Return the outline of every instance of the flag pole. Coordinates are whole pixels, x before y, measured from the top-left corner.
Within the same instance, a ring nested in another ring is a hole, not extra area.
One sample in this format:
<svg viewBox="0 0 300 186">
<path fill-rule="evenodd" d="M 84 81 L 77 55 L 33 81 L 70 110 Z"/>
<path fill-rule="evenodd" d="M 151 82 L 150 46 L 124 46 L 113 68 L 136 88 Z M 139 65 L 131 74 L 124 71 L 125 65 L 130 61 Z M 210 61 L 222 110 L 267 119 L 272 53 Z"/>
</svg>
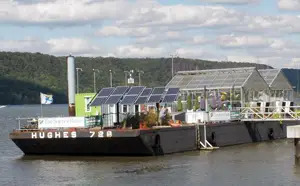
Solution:
<svg viewBox="0 0 300 186">
<path fill-rule="evenodd" d="M 41 117 L 43 117 L 43 113 L 42 104 L 41 102 Z"/>
<path fill-rule="evenodd" d="M 40 112 L 41 117 L 43 117 L 43 113 L 42 104 L 42 93 L 40 93 L 40 98 L 41 110 L 41 114 Z"/>
</svg>

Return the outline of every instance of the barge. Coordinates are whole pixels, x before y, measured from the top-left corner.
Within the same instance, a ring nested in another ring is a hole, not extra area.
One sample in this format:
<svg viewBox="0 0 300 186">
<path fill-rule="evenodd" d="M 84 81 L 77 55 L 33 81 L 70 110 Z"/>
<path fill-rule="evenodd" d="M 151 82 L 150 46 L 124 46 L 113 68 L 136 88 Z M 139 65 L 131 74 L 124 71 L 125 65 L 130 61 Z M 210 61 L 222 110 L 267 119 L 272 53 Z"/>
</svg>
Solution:
<svg viewBox="0 0 300 186">
<path fill-rule="evenodd" d="M 50 154 L 67 155 L 142 156 L 150 156 L 205 149 L 212 149 L 232 145 L 273 140 L 286 138 L 286 127 L 299 124 L 300 119 L 299 106 L 294 106 L 293 102 L 275 102 L 276 106 L 270 106 L 269 102 L 256 103 L 252 101 L 250 106 L 245 106 L 245 90 L 255 90 L 259 91 L 269 87 L 257 70 L 252 68 L 240 69 L 230 69 L 222 72 L 224 88 L 229 89 L 220 98 L 229 94 L 230 100 L 230 108 L 225 104 L 209 110 L 209 93 L 218 98 L 219 89 L 213 92 L 205 86 L 198 89 L 203 92 L 194 92 L 199 108 L 174 113 L 172 106 L 180 94 L 189 100 L 188 90 L 194 90 L 200 83 L 199 78 L 209 74 L 211 79 L 218 81 L 218 77 L 211 78 L 212 74 L 218 75 L 217 70 L 209 71 L 183 72 L 173 78 L 167 87 L 160 87 L 152 89 L 141 86 L 125 86 L 104 88 L 92 97 L 84 95 L 84 109 L 94 116 L 79 116 L 80 111 L 78 101 L 75 108 L 75 63 L 73 56 L 69 56 L 67 60 L 68 66 L 68 85 L 69 117 L 35 118 L 27 127 L 19 124 L 19 128 L 12 131 L 9 136 L 14 143 L 22 150 L 24 154 L 46 155 Z M 236 72 L 242 74 L 242 78 L 232 81 Z M 124 114 L 138 117 L 134 119 L 124 118 Z M 240 105 L 234 105 L 235 99 L 240 99 Z M 285 80 L 282 76 L 274 74 L 281 81 Z M 236 96 L 234 89 L 235 84 L 239 91 Z M 166 105 L 162 114 L 161 105 Z M 214 81 L 208 88 L 213 89 Z M 191 87 L 177 88 L 178 85 Z M 187 80 L 196 82 L 187 84 Z M 96 112 L 91 112 L 94 106 Z M 178 107 L 182 103 L 176 102 Z M 195 73 L 197 77 L 191 77 Z M 102 122 L 98 122 L 100 116 Z M 252 86 L 250 81 L 255 82 Z M 232 85 L 227 83 L 237 83 Z M 106 123 L 102 121 L 106 119 Z"/>
</svg>

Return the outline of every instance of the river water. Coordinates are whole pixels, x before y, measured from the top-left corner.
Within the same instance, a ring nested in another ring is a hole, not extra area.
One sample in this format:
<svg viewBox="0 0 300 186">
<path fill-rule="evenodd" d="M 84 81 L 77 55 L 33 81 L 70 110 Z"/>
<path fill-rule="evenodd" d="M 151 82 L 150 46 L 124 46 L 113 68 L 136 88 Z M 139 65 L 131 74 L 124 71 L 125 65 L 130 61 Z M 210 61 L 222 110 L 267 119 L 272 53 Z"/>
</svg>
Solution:
<svg viewBox="0 0 300 186">
<path fill-rule="evenodd" d="M 10 131 L 17 126 L 15 118 L 20 117 L 38 116 L 41 109 L 39 105 L 28 105 L 26 106 L 8 106 L 4 108 L 0 108 L 0 185 L 115 185 L 134 185 L 138 186 L 145 185 L 201 185 L 216 186 L 220 185 L 224 186 L 235 185 L 251 186 L 270 185 L 300 185 L 300 165 L 295 164 L 293 142 L 290 140 L 279 140 L 271 142 L 241 145 L 229 147 L 224 147 L 214 151 L 203 151 L 180 153 L 158 157 L 81 157 L 59 156 L 24 156 L 23 154 L 8 137 Z M 67 105 L 45 105 L 43 109 L 44 116 L 58 116 L 67 115 Z"/>
</svg>

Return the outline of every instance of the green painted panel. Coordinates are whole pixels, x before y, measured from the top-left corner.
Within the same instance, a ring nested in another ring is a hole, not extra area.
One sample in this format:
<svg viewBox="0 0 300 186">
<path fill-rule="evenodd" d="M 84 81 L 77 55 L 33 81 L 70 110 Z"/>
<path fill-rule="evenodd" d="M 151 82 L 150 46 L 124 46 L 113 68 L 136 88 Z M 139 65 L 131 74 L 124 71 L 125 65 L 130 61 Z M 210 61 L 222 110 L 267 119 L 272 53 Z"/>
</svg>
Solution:
<svg viewBox="0 0 300 186">
<path fill-rule="evenodd" d="M 75 99 L 76 116 L 82 116 L 86 117 L 91 116 L 101 115 L 101 108 L 100 106 L 88 107 L 87 105 L 90 100 L 97 94 L 95 93 L 79 93 L 81 94 L 76 94 Z"/>
</svg>

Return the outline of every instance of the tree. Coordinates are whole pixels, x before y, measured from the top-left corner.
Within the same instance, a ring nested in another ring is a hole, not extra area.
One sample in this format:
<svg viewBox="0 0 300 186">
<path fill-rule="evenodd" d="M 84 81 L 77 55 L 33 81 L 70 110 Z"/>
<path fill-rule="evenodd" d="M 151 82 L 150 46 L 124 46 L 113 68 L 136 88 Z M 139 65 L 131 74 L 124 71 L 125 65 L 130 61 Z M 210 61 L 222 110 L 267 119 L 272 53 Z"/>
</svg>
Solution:
<svg viewBox="0 0 300 186">
<path fill-rule="evenodd" d="M 192 110 L 192 101 L 190 93 L 187 98 L 187 108 L 188 110 Z"/>
<path fill-rule="evenodd" d="M 177 101 L 177 111 L 179 112 L 183 111 L 183 109 L 182 100 L 180 96 Z"/>
<path fill-rule="evenodd" d="M 198 110 L 200 107 L 200 103 L 197 96 L 196 97 L 194 100 L 194 111 Z"/>
</svg>

